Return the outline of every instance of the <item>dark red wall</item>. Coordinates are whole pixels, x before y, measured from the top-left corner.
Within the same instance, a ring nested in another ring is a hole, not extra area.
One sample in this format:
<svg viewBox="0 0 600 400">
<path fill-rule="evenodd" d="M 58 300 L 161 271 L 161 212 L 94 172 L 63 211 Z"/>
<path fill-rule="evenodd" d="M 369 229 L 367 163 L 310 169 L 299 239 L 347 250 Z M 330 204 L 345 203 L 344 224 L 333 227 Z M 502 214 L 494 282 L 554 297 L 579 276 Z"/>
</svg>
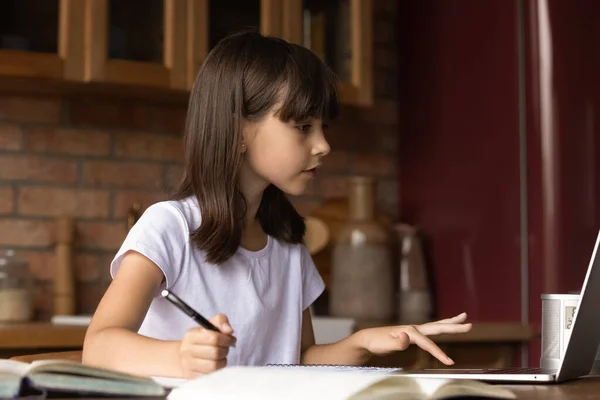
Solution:
<svg viewBox="0 0 600 400">
<path fill-rule="evenodd" d="M 600 120 L 600 53 L 600 3 L 593 0 L 570 2 L 552 0 L 547 2 L 538 0 L 525 2 L 527 42 L 527 115 L 528 145 L 529 234 L 530 310 L 532 322 L 539 323 L 541 316 L 540 293 L 565 293 L 579 290 L 586 272 L 600 224 Z M 532 355 L 539 351 L 539 342 L 534 342 Z"/>
<path fill-rule="evenodd" d="M 402 131 L 400 164 L 401 216 L 406 221 L 417 225 L 430 237 L 438 301 L 437 305 L 439 316 L 447 316 L 467 310 L 473 320 L 516 320 L 519 315 L 519 200 L 517 56 L 516 45 L 516 10 L 513 2 L 469 0 L 453 1 L 416 1 L 405 2 L 403 44 L 406 48 L 404 63 L 401 115 Z"/>
<path fill-rule="evenodd" d="M 445 316 L 467 311 L 473 321 L 521 321 L 521 244 L 527 246 L 527 258 L 530 322 L 540 323 L 540 293 L 573 291 L 580 288 L 600 224 L 600 127 L 600 3 L 593 0 L 573 1 L 552 0 L 548 1 L 413 0 L 401 2 L 401 103 L 400 212 L 403 220 L 416 225 L 430 238 L 438 315 Z M 520 192 L 519 151 L 526 152 L 526 191 Z M 521 238 L 521 195 L 527 196 L 528 230 Z M 519 108 L 519 60 L 524 68 L 522 112 Z M 519 55 L 519 11 L 522 17 L 524 51 Z M 539 362 L 539 341 L 532 347 L 532 365 Z M 520 143 L 519 118 L 525 123 L 526 141 Z"/>
</svg>

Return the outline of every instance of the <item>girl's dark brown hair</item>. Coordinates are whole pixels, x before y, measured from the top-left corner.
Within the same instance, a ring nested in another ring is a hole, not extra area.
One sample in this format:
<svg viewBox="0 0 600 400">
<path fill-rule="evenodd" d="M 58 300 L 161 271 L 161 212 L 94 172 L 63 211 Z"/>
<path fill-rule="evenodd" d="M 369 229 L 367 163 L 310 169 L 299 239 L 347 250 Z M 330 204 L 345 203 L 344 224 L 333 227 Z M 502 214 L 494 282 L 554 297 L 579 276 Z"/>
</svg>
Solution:
<svg viewBox="0 0 600 400">
<path fill-rule="evenodd" d="M 206 262 L 222 263 L 232 256 L 240 245 L 245 222 L 246 202 L 238 186 L 238 178 L 244 154 L 240 151 L 242 140 L 242 120 L 258 120 L 265 116 L 274 106 L 280 104 L 277 115 L 283 122 L 313 118 L 332 119 L 338 116 L 339 104 L 336 78 L 329 68 L 313 53 L 306 48 L 254 32 L 245 32 L 229 36 L 218 43 L 207 56 L 196 77 L 190 97 L 184 135 L 185 157 L 185 170 L 183 179 L 174 196 L 176 200 L 195 195 L 199 204 L 202 221 L 200 227 L 191 233 L 192 242 L 206 253 Z M 266 234 L 290 243 L 302 243 L 306 224 L 283 192 L 270 184 L 264 191 L 257 217 Z"/>
</svg>

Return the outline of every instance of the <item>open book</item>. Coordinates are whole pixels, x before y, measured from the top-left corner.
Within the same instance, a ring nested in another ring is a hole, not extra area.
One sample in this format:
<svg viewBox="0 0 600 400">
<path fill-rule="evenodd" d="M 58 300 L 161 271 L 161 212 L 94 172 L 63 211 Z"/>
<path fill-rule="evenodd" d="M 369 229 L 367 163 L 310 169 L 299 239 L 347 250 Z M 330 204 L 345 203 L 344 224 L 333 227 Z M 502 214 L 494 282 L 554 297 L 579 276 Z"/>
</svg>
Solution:
<svg viewBox="0 0 600 400">
<path fill-rule="evenodd" d="M 246 367 L 231 366 L 187 382 L 172 390 L 168 396 L 169 400 L 204 398 L 215 400 L 235 399 L 256 400 L 318 400 L 322 399 L 333 400 L 356 400 L 427 399 L 446 399 L 465 396 L 475 396 L 479 398 L 500 399 L 515 399 L 515 394 L 504 388 L 486 383 L 472 380 L 457 380 L 433 378 L 418 378 L 400 373 L 374 373 L 366 371 L 354 370 L 343 371 L 330 369 L 301 368 Z"/>
<path fill-rule="evenodd" d="M 38 360 L 31 363 L 26 363 L 13 360 L 0 359 L 0 398 L 11 398 L 28 393 L 40 392 L 45 394 L 60 393 L 69 393 L 83 395 L 146 396 L 164 396 L 167 392 L 163 386 L 151 379 L 95 367 L 69 360 Z"/>
</svg>

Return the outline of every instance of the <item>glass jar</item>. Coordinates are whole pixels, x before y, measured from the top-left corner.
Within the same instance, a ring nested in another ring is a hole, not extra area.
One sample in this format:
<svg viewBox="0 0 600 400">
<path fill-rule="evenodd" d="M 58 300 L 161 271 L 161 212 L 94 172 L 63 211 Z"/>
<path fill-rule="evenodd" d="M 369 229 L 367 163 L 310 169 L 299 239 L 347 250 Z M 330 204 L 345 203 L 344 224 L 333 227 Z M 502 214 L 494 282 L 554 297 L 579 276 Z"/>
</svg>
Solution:
<svg viewBox="0 0 600 400">
<path fill-rule="evenodd" d="M 354 318 L 359 320 L 391 322 L 395 314 L 394 299 L 394 285 L 390 236 L 389 231 L 376 220 L 375 213 L 376 182 L 373 178 L 357 176 L 350 179 L 349 194 L 349 212 L 348 219 L 337 234 L 332 254 L 332 270 L 330 304 L 330 314 L 334 316 Z"/>
<path fill-rule="evenodd" d="M 31 320 L 33 315 L 33 292 L 32 288 L 33 284 L 29 271 L 29 265 L 25 260 L 17 258 L 13 250 L 5 250 L 0 252 L 0 322 L 23 322 Z"/>
<path fill-rule="evenodd" d="M 398 256 L 400 265 L 399 272 L 398 292 L 399 308 L 398 306 L 399 323 L 403 325 L 415 325 L 430 322 L 432 318 L 433 308 L 432 296 L 429 276 L 422 247 L 421 239 L 416 228 L 408 224 L 398 223 L 393 227 L 398 243 Z"/>
</svg>

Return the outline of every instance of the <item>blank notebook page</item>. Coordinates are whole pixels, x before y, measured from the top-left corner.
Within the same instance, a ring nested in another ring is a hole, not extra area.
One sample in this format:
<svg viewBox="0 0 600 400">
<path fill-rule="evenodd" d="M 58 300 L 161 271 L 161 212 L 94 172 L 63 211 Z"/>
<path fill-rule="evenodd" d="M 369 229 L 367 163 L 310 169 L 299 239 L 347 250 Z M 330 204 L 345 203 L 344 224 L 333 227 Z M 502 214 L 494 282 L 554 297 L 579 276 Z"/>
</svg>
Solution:
<svg viewBox="0 0 600 400">
<path fill-rule="evenodd" d="M 200 397 L 213 400 L 237 400 L 241 399 L 250 400 L 308 400 L 343 400 L 381 380 L 385 374 L 377 374 L 354 371 L 325 370 L 317 371 L 312 368 L 237 367 L 232 366 L 190 381 L 173 390 L 168 396 L 169 400 L 191 399 Z"/>
</svg>

